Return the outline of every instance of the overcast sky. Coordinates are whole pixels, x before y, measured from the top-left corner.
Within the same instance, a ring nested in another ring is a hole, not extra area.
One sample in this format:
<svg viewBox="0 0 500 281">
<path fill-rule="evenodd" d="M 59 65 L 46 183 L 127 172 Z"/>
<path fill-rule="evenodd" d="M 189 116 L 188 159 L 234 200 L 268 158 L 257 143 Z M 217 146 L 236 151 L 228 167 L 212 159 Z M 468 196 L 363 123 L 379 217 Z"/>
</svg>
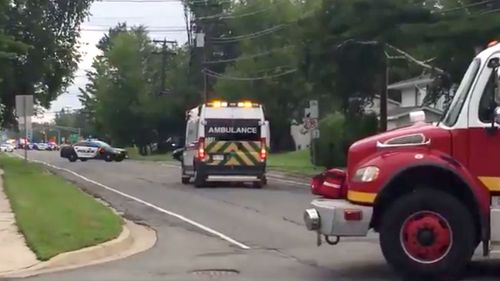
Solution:
<svg viewBox="0 0 500 281">
<path fill-rule="evenodd" d="M 68 88 L 67 93 L 60 95 L 51 105 L 50 112 L 45 113 L 43 119 L 52 119 L 54 112 L 58 111 L 62 108 L 67 107 L 75 109 L 82 107 L 78 99 L 78 87 L 84 87 L 86 83 L 85 71 L 91 68 L 92 60 L 98 51 L 95 45 L 104 34 L 108 28 L 115 26 L 120 22 L 127 22 L 128 26 L 139 25 L 143 25 L 150 28 L 150 36 L 156 39 L 176 40 L 181 45 L 187 41 L 187 35 L 185 29 L 184 13 L 182 5 L 180 1 L 174 1 L 156 2 L 149 0 L 142 2 L 139 0 L 123 0 L 121 3 L 116 0 L 112 0 L 109 2 L 94 2 L 90 8 L 91 15 L 86 22 L 82 25 L 81 42 L 80 52 L 83 57 L 79 65 L 79 69 L 76 74 L 74 85 Z M 175 28 L 177 31 L 170 31 Z M 178 31 L 183 28 L 183 31 Z"/>
</svg>

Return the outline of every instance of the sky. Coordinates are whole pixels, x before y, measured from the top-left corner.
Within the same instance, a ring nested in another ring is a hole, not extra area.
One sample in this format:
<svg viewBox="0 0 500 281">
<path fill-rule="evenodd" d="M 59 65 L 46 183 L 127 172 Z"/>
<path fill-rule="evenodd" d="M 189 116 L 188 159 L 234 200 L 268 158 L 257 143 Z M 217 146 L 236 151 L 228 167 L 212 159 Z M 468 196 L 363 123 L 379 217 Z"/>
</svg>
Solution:
<svg viewBox="0 0 500 281">
<path fill-rule="evenodd" d="M 98 53 L 96 45 L 110 27 L 113 27 L 122 22 L 126 22 L 128 26 L 143 25 L 150 29 L 150 36 L 154 39 L 160 39 L 175 40 L 181 45 L 187 41 L 187 35 L 185 29 L 184 12 L 183 7 L 180 1 L 170 0 L 102 0 L 106 2 L 94 2 L 91 7 L 90 12 L 91 14 L 82 26 L 79 51 L 82 56 L 74 82 L 67 90 L 67 92 L 59 96 L 56 100 L 52 102 L 49 110 L 37 118 L 40 121 L 48 121 L 54 118 L 55 113 L 63 108 L 69 108 L 73 109 L 82 108 L 78 99 L 79 87 L 84 87 L 87 81 L 85 75 L 85 71 L 91 69 L 92 60 Z"/>
</svg>

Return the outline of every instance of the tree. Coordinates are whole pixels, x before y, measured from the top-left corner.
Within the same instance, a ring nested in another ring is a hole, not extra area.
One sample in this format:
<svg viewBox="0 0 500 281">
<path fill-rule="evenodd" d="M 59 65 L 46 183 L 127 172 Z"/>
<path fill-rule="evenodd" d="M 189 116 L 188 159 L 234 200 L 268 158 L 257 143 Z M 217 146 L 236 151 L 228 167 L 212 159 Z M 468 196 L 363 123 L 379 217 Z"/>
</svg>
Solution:
<svg viewBox="0 0 500 281">
<path fill-rule="evenodd" d="M 188 52 L 183 49 L 170 50 L 171 54 L 167 61 L 168 68 L 165 82 L 170 91 L 169 95 L 159 95 L 157 90 L 160 83 L 160 69 L 161 59 L 156 55 L 157 47 L 152 44 L 144 27 L 133 27 L 129 29 L 126 25 L 122 24 L 111 30 L 100 42 L 98 47 L 103 53 L 94 59 L 93 70 L 88 72 L 89 82 L 81 92 L 80 98 L 98 134 L 109 138 L 121 145 L 137 145 L 142 154 L 147 154 L 148 146 L 154 142 L 160 144 L 172 135 L 183 134 L 185 109 L 200 102 L 195 87 L 190 81 Z"/>
<path fill-rule="evenodd" d="M 218 44 L 225 44 L 229 41 L 238 44 L 239 54 L 230 58 L 214 61 L 212 65 L 226 64 L 224 73 L 213 71 L 208 74 L 217 81 L 215 88 L 215 97 L 236 101 L 248 99 L 262 103 L 270 122 L 273 135 L 271 146 L 274 151 L 278 150 L 289 149 L 293 146 L 289 131 L 291 119 L 302 117 L 302 108 L 308 96 L 307 84 L 301 75 L 296 73 L 299 55 L 298 50 L 297 22 L 304 14 L 305 4 L 286 1 L 259 0 L 248 3 L 235 4 L 233 8 L 234 18 L 226 21 L 232 33 L 228 39 L 219 41 Z"/>
<path fill-rule="evenodd" d="M 7 47 L 7 52 L 0 50 L 0 54 L 7 54 L 8 61 L 4 61 L 0 73 L 0 83 L 1 99 L 6 108 L 3 115 L 7 124 L 14 124 L 13 109 L 16 94 L 33 94 L 40 105 L 46 107 L 72 82 L 73 73 L 76 69 L 79 56 L 76 49 L 80 25 L 85 18 L 92 0 L 69 1 L 63 0 L 41 0 L 33 1 L 19 0 L 7 1 L 3 0 L 0 4 L 1 11 L 0 16 L 0 42 L 7 42 L 7 45 L 1 44 L 3 48 Z"/>
</svg>

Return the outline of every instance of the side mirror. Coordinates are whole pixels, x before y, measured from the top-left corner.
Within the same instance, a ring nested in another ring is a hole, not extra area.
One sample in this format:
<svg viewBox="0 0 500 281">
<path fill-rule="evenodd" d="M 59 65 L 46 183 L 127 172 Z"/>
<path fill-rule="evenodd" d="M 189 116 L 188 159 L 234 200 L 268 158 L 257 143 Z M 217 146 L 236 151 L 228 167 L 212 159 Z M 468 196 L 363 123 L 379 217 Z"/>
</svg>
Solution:
<svg viewBox="0 0 500 281">
<path fill-rule="evenodd" d="M 500 104 L 500 58 L 496 57 L 489 60 L 487 66 L 493 70 L 493 76 L 495 88 L 495 92 L 494 92 L 496 104 Z M 494 116 L 496 119 L 496 111 L 495 109 Z"/>
<path fill-rule="evenodd" d="M 500 124 L 500 106 L 497 106 L 494 111 L 494 115 L 493 118 L 495 123 Z"/>
<path fill-rule="evenodd" d="M 183 159 L 183 156 L 184 148 L 181 148 L 174 150 L 172 154 L 172 157 L 177 160 L 180 161 L 184 160 Z"/>
<path fill-rule="evenodd" d="M 416 111 L 414 112 L 410 112 L 410 120 L 412 123 L 421 122 L 425 122 L 426 118 L 426 115 L 424 111 Z"/>
<path fill-rule="evenodd" d="M 496 67 L 498 68 L 494 69 L 495 88 L 495 102 L 498 104 L 500 104 L 500 67 Z M 496 111 L 495 109 L 495 113 L 496 115 Z"/>
</svg>

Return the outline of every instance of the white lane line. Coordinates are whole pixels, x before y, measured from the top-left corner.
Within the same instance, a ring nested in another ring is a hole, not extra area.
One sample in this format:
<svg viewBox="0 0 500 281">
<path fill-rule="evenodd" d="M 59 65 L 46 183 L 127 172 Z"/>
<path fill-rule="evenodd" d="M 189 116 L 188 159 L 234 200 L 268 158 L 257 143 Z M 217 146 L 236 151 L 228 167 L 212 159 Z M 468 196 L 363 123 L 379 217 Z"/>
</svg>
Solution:
<svg viewBox="0 0 500 281">
<path fill-rule="evenodd" d="M 135 201 L 152 208 L 160 212 L 176 218 L 188 223 L 205 231 L 241 248 L 247 250 L 252 248 L 227 236 L 217 231 L 188 218 L 174 212 L 167 210 L 145 201 L 141 199 L 125 193 L 113 188 L 88 178 L 73 171 L 68 169 L 59 167 L 45 162 L 44 161 L 34 160 L 31 159 L 30 161 L 48 166 L 58 170 L 64 171 L 82 179 L 88 182 L 101 187 L 107 190 L 115 193 L 127 198 Z"/>
</svg>

